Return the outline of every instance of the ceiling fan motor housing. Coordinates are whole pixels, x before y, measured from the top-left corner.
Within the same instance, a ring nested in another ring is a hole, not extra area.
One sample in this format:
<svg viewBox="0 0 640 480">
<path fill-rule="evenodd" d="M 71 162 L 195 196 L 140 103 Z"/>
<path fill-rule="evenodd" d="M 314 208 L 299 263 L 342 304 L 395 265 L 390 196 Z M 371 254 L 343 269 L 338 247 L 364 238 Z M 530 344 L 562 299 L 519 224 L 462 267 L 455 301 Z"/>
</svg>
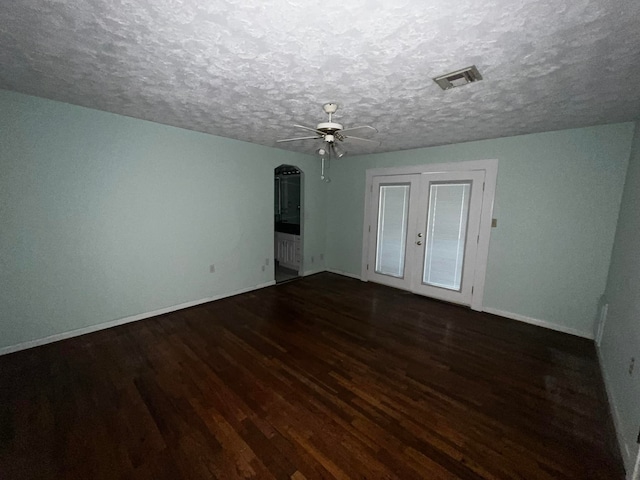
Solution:
<svg viewBox="0 0 640 480">
<path fill-rule="evenodd" d="M 331 134 L 335 133 L 335 132 L 343 129 L 343 128 L 342 124 L 337 123 L 333 122 L 324 122 L 317 124 L 317 125 L 316 129 L 325 133 L 326 134 Z"/>
</svg>

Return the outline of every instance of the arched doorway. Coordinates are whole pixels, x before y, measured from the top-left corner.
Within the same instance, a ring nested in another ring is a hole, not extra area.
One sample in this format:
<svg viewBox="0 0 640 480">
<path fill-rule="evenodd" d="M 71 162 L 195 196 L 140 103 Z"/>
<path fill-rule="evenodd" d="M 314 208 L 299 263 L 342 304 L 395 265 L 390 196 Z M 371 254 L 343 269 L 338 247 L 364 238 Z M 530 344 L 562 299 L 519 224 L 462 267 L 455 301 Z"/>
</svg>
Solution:
<svg viewBox="0 0 640 480">
<path fill-rule="evenodd" d="M 304 174 L 297 166 L 289 165 L 281 165 L 274 170 L 274 256 L 275 282 L 280 283 L 290 281 L 302 276 L 303 272 L 303 256 L 302 252 L 303 244 L 303 182 Z"/>
</svg>

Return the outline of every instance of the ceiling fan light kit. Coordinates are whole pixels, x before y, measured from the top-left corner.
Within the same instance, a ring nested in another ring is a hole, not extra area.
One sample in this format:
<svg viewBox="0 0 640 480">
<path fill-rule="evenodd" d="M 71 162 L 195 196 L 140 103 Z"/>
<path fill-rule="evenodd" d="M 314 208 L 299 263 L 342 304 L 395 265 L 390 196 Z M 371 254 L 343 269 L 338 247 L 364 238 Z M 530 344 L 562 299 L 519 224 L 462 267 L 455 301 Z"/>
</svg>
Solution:
<svg viewBox="0 0 640 480">
<path fill-rule="evenodd" d="M 342 158 L 347 152 L 346 152 L 342 150 L 334 143 L 332 143 L 330 147 L 334 157 L 338 158 Z"/>
<path fill-rule="evenodd" d="M 324 161 L 332 158 L 342 158 L 347 152 L 340 148 L 339 144 L 344 143 L 358 143 L 378 146 L 381 142 L 351 135 L 354 133 L 377 133 L 377 130 L 371 126 L 361 126 L 348 128 L 344 128 L 342 124 L 333 121 L 333 115 L 338 109 L 338 103 L 327 103 L 322 106 L 324 111 L 329 117 L 328 122 L 321 122 L 317 124 L 315 128 L 297 124 L 293 127 L 309 131 L 314 132 L 315 136 L 309 136 L 290 138 L 278 140 L 277 143 L 305 140 L 323 140 L 323 145 L 315 151 L 322 159 L 322 179 L 328 181 L 324 173 Z"/>
</svg>

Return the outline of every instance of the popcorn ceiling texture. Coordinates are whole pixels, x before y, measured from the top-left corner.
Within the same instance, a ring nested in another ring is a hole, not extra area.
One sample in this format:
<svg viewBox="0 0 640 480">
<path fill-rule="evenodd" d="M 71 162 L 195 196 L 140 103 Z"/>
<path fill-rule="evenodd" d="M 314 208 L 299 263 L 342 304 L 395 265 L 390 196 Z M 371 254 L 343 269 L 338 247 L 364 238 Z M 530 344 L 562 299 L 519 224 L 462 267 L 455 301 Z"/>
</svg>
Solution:
<svg viewBox="0 0 640 480">
<path fill-rule="evenodd" d="M 350 145 L 350 154 L 397 150 L 636 119 L 640 113 L 640 2 L 636 0 L 463 0 L 452 2 L 416 0 L 328 0 L 321 2 L 292 0 L 5 0 L 0 3 L 0 87 L 84 106 L 260 144 L 310 153 L 317 147 L 316 141 L 276 144 L 274 140 L 306 134 L 290 126 L 296 122 L 312 126 L 327 119 L 320 105 L 332 100 L 342 105 L 334 118 L 346 127 L 369 124 L 378 128 L 381 147 Z M 442 91 L 431 78 L 473 64 L 477 65 L 485 80 L 450 91 Z"/>
</svg>

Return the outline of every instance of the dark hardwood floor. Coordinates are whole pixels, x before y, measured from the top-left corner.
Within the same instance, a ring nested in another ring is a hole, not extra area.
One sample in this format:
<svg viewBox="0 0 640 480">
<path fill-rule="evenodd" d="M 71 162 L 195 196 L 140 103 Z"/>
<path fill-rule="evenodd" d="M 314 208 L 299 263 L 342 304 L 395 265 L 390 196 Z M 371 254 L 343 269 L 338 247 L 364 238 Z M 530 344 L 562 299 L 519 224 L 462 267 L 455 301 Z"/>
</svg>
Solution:
<svg viewBox="0 0 640 480">
<path fill-rule="evenodd" d="M 327 273 L 26 351 L 0 357 L 0 479 L 68 478 L 73 479 L 237 479 L 455 479 L 623 479 L 594 348 L 590 341 L 415 296 L 396 290 Z"/>
</svg>

